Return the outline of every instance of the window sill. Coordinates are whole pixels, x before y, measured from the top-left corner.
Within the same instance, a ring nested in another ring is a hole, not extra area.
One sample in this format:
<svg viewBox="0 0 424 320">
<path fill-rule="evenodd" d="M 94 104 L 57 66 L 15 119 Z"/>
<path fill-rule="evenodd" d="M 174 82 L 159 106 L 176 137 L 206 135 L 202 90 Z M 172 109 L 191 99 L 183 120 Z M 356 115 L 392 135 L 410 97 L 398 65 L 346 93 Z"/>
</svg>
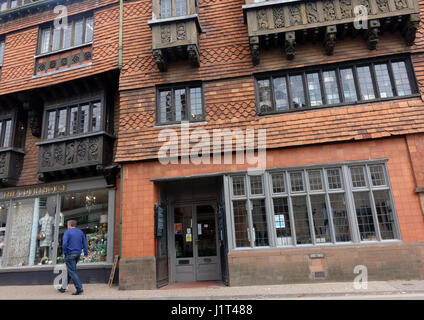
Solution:
<svg viewBox="0 0 424 320">
<path fill-rule="evenodd" d="M 86 138 L 90 137 L 95 136 L 105 135 L 113 139 L 115 139 L 115 137 L 105 131 L 100 131 L 96 132 L 84 134 L 82 134 L 71 136 L 69 136 L 61 138 L 57 138 L 48 140 L 44 140 L 40 142 L 35 143 L 36 147 L 37 146 L 56 143 L 68 141 L 75 140 L 82 138 Z"/>
<path fill-rule="evenodd" d="M 419 93 L 410 95 L 387 98 L 382 98 L 370 100 L 363 101 L 359 101 L 352 103 L 344 103 L 332 105 L 328 105 L 315 107 L 306 107 L 302 108 L 279 111 L 261 112 L 257 112 L 257 116 L 262 117 L 274 116 L 277 115 L 294 113 L 301 112 L 305 112 L 321 110 L 342 107 L 353 107 L 361 105 L 380 103 L 389 102 L 394 102 L 398 100 L 402 100 L 419 98 L 421 97 Z"/>
<path fill-rule="evenodd" d="M 322 243 L 314 245 L 310 244 L 297 245 L 283 246 L 269 247 L 241 248 L 233 248 L 229 253 L 243 252 L 270 251 L 274 250 L 275 251 L 287 250 L 306 249 L 312 249 L 333 248 L 344 247 L 361 246 L 374 245 L 378 245 L 399 244 L 404 242 L 399 239 L 392 239 L 394 240 L 370 241 L 364 241 L 356 243 L 357 242 L 331 243 Z"/>
<path fill-rule="evenodd" d="M 80 45 L 74 46 L 67 48 L 57 50 L 41 54 L 34 56 L 34 59 L 37 59 L 50 56 L 51 55 L 59 54 L 65 52 L 67 52 L 78 49 L 93 45 L 93 43 L 92 41 Z"/>
<path fill-rule="evenodd" d="M 191 20 L 195 20 L 200 32 L 202 32 L 201 26 L 200 25 L 199 18 L 197 13 L 194 14 L 181 16 L 176 16 L 165 18 L 159 18 L 153 19 L 148 21 L 148 25 L 151 27 L 155 25 L 174 23 L 176 23 L 182 21 Z"/>
<path fill-rule="evenodd" d="M 12 267 L 0 267 L 0 273 L 20 272 L 41 271 L 47 271 L 54 270 L 56 267 L 61 266 L 65 266 L 65 264 L 59 264 L 53 265 L 36 265 L 32 266 Z M 113 263 L 103 262 L 96 262 L 94 263 L 80 263 L 77 265 L 77 269 L 83 270 L 84 269 L 107 269 L 111 267 L 112 267 Z"/>
<path fill-rule="evenodd" d="M 48 76 L 65 72 L 69 72 L 70 71 L 79 69 L 93 65 L 92 64 L 92 62 L 90 62 L 86 64 L 81 64 L 81 65 L 64 69 L 51 72 L 47 73 L 39 74 L 41 75 L 36 75 L 32 76 L 32 79 L 35 79 L 44 77 Z"/>
<path fill-rule="evenodd" d="M 189 122 L 181 123 L 183 122 L 178 123 L 162 124 L 158 124 L 153 127 L 155 129 L 162 129 L 186 126 L 195 126 L 206 125 L 209 123 L 206 121 L 196 121 L 194 122 Z"/>
</svg>

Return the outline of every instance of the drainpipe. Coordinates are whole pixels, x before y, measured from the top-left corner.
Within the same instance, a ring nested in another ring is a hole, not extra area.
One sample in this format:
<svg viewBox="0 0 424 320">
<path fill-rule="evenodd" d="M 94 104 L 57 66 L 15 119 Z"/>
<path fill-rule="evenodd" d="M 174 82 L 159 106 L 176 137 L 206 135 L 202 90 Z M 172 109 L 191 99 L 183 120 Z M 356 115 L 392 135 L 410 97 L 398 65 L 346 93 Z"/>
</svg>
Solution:
<svg viewBox="0 0 424 320">
<path fill-rule="evenodd" d="M 118 58 L 118 67 L 120 71 L 122 69 L 123 43 L 123 15 L 124 11 L 123 0 L 120 0 L 119 26 L 119 37 Z M 123 208 L 122 202 L 123 196 L 123 177 L 124 173 L 123 166 L 121 163 L 120 182 L 120 229 L 119 250 L 119 259 L 121 258 L 122 254 L 122 216 L 123 212 L 122 208 Z"/>
<path fill-rule="evenodd" d="M 123 0 L 120 0 L 120 8 L 119 27 L 119 38 L 118 57 L 118 67 L 120 71 L 122 69 L 123 51 L 123 19 L 124 11 Z"/>
</svg>

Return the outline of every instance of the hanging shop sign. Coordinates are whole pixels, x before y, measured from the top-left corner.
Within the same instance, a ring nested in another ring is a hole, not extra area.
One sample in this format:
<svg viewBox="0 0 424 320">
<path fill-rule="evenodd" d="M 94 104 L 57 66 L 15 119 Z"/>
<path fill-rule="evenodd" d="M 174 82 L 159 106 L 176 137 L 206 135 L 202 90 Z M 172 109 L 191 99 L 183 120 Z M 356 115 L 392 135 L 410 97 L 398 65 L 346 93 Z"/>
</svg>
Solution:
<svg viewBox="0 0 424 320">
<path fill-rule="evenodd" d="M 0 200 L 6 200 L 26 197 L 33 196 L 39 196 L 52 194 L 66 191 L 66 184 L 61 184 L 59 185 L 39 186 L 22 188 L 22 189 L 11 190 L 2 192 L 0 192 Z"/>
</svg>

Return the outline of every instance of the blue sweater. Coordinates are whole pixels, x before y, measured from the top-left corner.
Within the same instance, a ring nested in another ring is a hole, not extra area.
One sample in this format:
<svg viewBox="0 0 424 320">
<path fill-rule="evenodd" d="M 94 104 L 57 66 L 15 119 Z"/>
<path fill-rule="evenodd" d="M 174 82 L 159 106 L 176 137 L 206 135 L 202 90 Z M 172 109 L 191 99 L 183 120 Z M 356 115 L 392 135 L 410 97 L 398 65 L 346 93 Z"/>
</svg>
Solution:
<svg viewBox="0 0 424 320">
<path fill-rule="evenodd" d="M 84 256 L 88 256 L 88 250 L 87 245 L 86 238 L 84 234 L 80 229 L 76 228 L 72 228 L 67 230 L 66 230 L 63 237 L 62 247 L 65 255 L 76 254 L 81 254 L 82 248 L 84 251 Z"/>
</svg>

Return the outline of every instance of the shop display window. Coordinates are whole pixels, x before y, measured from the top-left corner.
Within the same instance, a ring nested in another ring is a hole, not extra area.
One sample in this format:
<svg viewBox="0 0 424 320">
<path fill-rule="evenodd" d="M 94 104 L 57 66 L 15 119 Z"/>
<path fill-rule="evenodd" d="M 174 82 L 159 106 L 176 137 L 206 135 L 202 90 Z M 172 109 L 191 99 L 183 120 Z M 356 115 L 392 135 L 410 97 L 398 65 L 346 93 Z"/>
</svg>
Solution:
<svg viewBox="0 0 424 320">
<path fill-rule="evenodd" d="M 86 236 L 88 248 L 88 260 L 84 261 L 82 252 L 80 262 L 90 263 L 97 262 L 105 262 L 107 258 L 108 226 L 108 190 L 98 190 L 96 191 L 87 191 L 63 194 L 61 197 L 61 202 L 59 222 L 59 243 L 57 257 L 57 263 L 63 263 L 64 259 L 62 245 L 63 234 L 67 229 L 67 222 L 70 220 L 77 220 L 77 228 L 82 230 Z"/>
</svg>

